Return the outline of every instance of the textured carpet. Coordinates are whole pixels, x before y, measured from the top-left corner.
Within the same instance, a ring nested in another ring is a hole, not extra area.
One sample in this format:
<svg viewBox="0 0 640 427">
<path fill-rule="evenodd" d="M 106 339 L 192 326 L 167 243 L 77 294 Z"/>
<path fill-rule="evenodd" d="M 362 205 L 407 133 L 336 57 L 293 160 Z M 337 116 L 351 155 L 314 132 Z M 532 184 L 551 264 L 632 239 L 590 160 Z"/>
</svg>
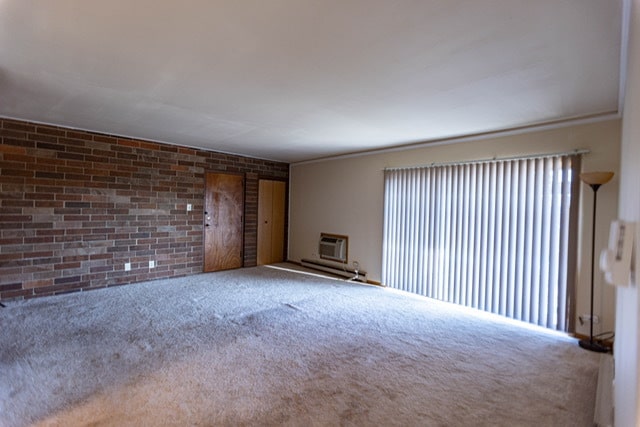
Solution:
<svg viewBox="0 0 640 427">
<path fill-rule="evenodd" d="M 592 424 L 599 355 L 582 350 L 573 339 L 456 306 L 377 287 L 355 284 L 262 267 L 146 283 L 27 301 L 12 301 L 0 313 L 0 426 L 41 425 L 45 426 L 268 425 L 587 426 Z"/>
</svg>

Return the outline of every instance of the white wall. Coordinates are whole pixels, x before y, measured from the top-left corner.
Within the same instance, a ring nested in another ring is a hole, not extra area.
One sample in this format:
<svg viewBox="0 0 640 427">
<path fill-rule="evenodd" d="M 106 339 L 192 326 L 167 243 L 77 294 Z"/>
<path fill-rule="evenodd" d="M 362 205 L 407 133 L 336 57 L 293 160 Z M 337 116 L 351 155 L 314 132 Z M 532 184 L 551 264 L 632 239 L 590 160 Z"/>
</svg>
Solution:
<svg viewBox="0 0 640 427">
<path fill-rule="evenodd" d="M 588 149 L 592 152 L 583 158 L 583 171 L 608 170 L 616 172 L 614 179 L 598 191 L 597 255 L 608 240 L 609 221 L 617 217 L 620 147 L 620 120 L 610 120 L 601 122 L 459 143 L 301 164 L 291 166 L 289 252 L 289 259 L 294 261 L 316 257 L 318 240 L 321 231 L 349 235 L 349 263 L 356 259 L 368 273 L 370 280 L 380 281 L 381 274 L 383 214 L 383 168 L 421 165 L 436 162 L 471 160 L 507 156 L 558 152 L 577 149 Z M 582 184 L 581 204 L 585 207 L 580 236 L 585 236 L 580 245 L 581 260 L 578 277 L 577 313 L 589 313 L 589 269 L 592 190 Z M 595 312 L 603 318 L 603 324 L 593 332 L 614 330 L 615 289 L 603 284 L 602 274 L 596 274 Z M 588 325 L 577 328 L 579 333 L 588 334 Z"/>
<path fill-rule="evenodd" d="M 640 51 L 640 0 L 634 0 L 632 4 L 629 47 L 629 62 L 627 72 L 627 86 L 623 114 L 620 201 L 619 209 L 621 218 L 638 224 L 635 246 L 635 269 L 639 271 L 640 263 Z M 618 289 L 616 311 L 615 366 L 615 420 L 617 426 L 640 426 L 640 395 L 639 391 L 640 375 L 640 333 L 639 329 L 640 313 L 640 293 L 637 286 L 640 281 L 640 272 L 636 272 L 635 283 Z"/>
</svg>

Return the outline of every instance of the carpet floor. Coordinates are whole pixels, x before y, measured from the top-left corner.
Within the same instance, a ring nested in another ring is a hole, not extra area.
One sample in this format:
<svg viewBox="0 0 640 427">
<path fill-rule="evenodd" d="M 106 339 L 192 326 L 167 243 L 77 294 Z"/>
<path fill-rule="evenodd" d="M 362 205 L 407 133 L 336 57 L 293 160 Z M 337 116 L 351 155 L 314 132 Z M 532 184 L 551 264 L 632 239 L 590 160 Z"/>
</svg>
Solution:
<svg viewBox="0 0 640 427">
<path fill-rule="evenodd" d="M 268 425 L 537 426 L 592 426 L 599 355 L 580 349 L 572 338 L 472 310 L 392 290 L 301 274 L 276 268 L 259 267 L 144 283 L 27 301 L 11 301 L 0 312 L 0 426 L 57 426 Z"/>
</svg>

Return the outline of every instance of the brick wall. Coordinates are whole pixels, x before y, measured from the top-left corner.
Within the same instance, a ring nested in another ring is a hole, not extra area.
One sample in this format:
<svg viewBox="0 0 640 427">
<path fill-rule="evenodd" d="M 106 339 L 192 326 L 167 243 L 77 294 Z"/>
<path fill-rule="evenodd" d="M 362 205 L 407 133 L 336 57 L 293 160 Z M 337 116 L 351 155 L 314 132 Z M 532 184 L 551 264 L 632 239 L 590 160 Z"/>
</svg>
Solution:
<svg viewBox="0 0 640 427">
<path fill-rule="evenodd" d="M 240 172 L 245 174 L 245 213 L 244 266 L 256 265 L 257 201 L 258 178 L 288 180 L 288 164 L 150 142 L 0 118 L 0 299 L 23 298 L 98 288 L 160 278 L 201 273 L 203 264 L 203 205 L 205 172 Z M 157 268 L 148 269 L 148 260 L 156 260 Z M 131 271 L 125 271 L 124 263 L 131 263 Z M 194 206 L 190 213 L 185 209 L 188 203 Z"/>
</svg>

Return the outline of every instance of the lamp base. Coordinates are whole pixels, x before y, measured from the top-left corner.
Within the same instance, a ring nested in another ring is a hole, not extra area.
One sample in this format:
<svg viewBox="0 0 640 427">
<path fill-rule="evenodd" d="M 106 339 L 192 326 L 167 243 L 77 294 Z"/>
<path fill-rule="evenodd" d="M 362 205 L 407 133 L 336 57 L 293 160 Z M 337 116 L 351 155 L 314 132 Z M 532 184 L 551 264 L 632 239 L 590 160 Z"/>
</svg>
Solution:
<svg viewBox="0 0 640 427">
<path fill-rule="evenodd" d="M 605 353 L 609 352 L 611 349 L 608 347 L 604 345 L 594 341 L 585 339 L 586 340 L 580 340 L 578 345 L 582 348 L 592 351 L 596 352 Z"/>
</svg>

